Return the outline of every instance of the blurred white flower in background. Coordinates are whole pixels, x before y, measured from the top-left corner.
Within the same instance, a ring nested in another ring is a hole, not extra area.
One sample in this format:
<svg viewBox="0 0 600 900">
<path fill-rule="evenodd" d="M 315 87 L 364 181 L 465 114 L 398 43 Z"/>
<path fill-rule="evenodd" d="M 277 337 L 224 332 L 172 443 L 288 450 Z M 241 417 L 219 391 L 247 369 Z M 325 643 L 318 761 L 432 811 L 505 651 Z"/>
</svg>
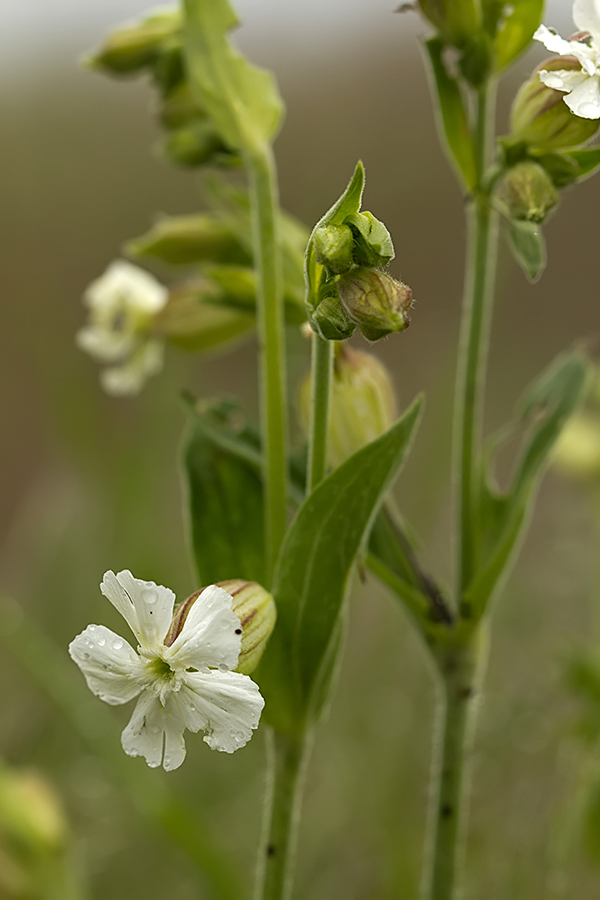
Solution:
<svg viewBox="0 0 600 900">
<path fill-rule="evenodd" d="M 545 45 L 546 49 L 564 56 L 574 56 L 581 65 L 581 70 L 558 69 L 550 71 L 540 70 L 540 79 L 549 88 L 566 93 L 564 101 L 574 114 L 583 118 L 596 119 L 600 118 L 600 0 L 575 0 L 573 8 L 573 20 L 582 34 L 576 36 L 577 40 L 566 40 L 542 24 L 533 37 Z"/>
<path fill-rule="evenodd" d="M 222 588 L 212 585 L 201 593 L 190 608 L 182 627 L 173 632 L 172 625 L 175 597 L 171 589 L 135 578 L 127 569 L 115 575 L 111 570 L 104 575 L 100 590 L 124 617 L 139 642 L 137 654 L 125 640 L 104 626 L 90 624 L 69 646 L 70 655 L 82 671 L 92 692 L 110 705 L 119 705 L 139 696 L 132 718 L 122 734 L 122 747 L 129 756 L 143 756 L 151 767 L 163 766 L 167 772 L 179 767 L 185 758 L 184 730 L 205 732 L 204 741 L 213 749 L 231 753 L 247 743 L 258 725 L 264 702 L 257 685 L 247 676 L 234 671 L 240 654 L 242 630 L 239 619 L 232 611 L 232 597 Z"/>
<path fill-rule="evenodd" d="M 89 285 L 83 299 L 89 310 L 89 322 L 76 336 L 77 345 L 99 362 L 114 364 L 101 372 L 101 383 L 108 393 L 116 395 L 132 395 L 139 392 L 147 379 L 158 372 L 163 366 L 164 346 L 162 340 L 152 336 L 151 330 L 154 318 L 167 303 L 168 290 L 146 271 L 128 262 L 117 260 L 110 264 L 105 273 Z"/>
</svg>

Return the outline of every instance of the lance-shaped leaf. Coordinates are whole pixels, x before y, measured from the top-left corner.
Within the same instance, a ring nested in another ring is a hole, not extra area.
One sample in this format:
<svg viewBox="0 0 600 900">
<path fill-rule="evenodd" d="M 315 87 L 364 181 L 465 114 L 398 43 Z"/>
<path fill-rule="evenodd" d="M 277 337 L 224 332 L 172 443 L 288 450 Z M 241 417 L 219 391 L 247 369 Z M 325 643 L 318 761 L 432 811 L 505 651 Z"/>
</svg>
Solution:
<svg viewBox="0 0 600 900">
<path fill-rule="evenodd" d="M 588 371 L 588 364 L 581 352 L 575 350 L 559 356 L 529 389 L 522 401 L 519 412 L 519 422 L 530 426 L 511 485 L 503 492 L 494 485 L 489 468 L 490 452 L 482 465 L 478 490 L 478 539 L 476 573 L 463 598 L 463 614 L 477 616 L 481 615 L 500 578 L 506 571 L 524 530 L 544 467 L 565 423 L 581 401 Z"/>
<path fill-rule="evenodd" d="M 184 458 L 191 542 L 199 583 L 204 585 L 235 578 L 264 583 L 264 507 L 262 477 L 259 470 L 260 456 L 256 441 L 246 426 L 237 435 L 223 423 L 223 416 L 196 412 L 191 423 L 185 446 Z M 232 441 L 236 448 L 245 448 L 246 454 L 230 450 Z M 227 436 L 229 431 L 229 440 L 218 440 L 220 434 Z"/>
<path fill-rule="evenodd" d="M 282 119 L 283 105 L 275 81 L 271 73 L 253 66 L 234 49 L 228 39 L 228 32 L 239 24 L 228 0 L 184 0 L 184 50 L 192 94 L 196 100 L 210 115 L 226 144 L 235 151 L 253 151 L 269 143 L 275 135 Z"/>
<path fill-rule="evenodd" d="M 440 38 L 431 38 L 425 45 L 430 59 L 434 85 L 438 103 L 434 105 L 439 114 L 439 128 L 450 159 L 468 190 L 472 190 L 476 187 L 477 177 L 474 150 L 467 114 L 458 80 L 448 72 L 443 58 L 444 44 Z"/>
<path fill-rule="evenodd" d="M 280 730 L 292 730 L 308 719 L 313 721 L 318 716 L 335 666 L 336 646 L 340 633 L 340 621 L 347 584 L 356 557 L 367 538 L 378 509 L 404 459 L 419 417 L 421 401 L 417 400 L 394 426 L 381 437 L 357 452 L 318 485 L 300 508 L 283 544 L 275 575 L 273 593 L 278 607 L 278 622 L 256 675 L 266 700 L 267 718 Z"/>
<path fill-rule="evenodd" d="M 541 23 L 544 5 L 544 0 L 517 0 L 511 4 L 490 0 L 495 4 L 499 11 L 496 27 L 495 43 L 496 55 L 496 71 L 502 70 L 516 60 L 519 55 L 528 47 L 532 40 L 534 33 Z"/>
</svg>

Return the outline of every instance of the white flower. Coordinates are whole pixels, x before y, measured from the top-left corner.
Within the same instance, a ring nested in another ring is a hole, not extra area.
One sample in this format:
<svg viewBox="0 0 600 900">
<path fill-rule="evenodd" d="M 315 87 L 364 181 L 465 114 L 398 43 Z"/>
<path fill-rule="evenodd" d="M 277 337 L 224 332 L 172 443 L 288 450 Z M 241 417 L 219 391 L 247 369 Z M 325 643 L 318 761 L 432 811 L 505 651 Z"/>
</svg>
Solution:
<svg viewBox="0 0 600 900">
<path fill-rule="evenodd" d="M 205 731 L 204 741 L 213 749 L 231 753 L 245 745 L 258 725 L 264 702 L 257 685 L 247 676 L 235 672 L 241 645 L 240 619 L 232 612 L 232 598 L 225 590 L 214 585 L 206 588 L 192 605 L 179 634 L 173 639 L 169 634 L 176 597 L 171 589 L 137 579 L 126 569 L 116 575 L 111 571 L 106 573 L 100 586 L 102 592 L 123 616 L 139 642 L 137 652 L 118 635 L 101 625 L 89 625 L 69 646 L 70 655 L 81 669 L 92 692 L 110 705 L 121 705 L 140 695 L 132 717 L 122 735 L 122 747 L 129 756 L 143 756 L 151 768 L 162 764 L 167 772 L 181 766 L 186 752 L 183 733 L 186 728 L 192 732 Z"/>
<path fill-rule="evenodd" d="M 585 37 L 581 40 L 565 40 L 542 24 L 534 34 L 534 38 L 544 44 L 547 49 L 562 55 L 574 56 L 581 65 L 581 70 L 560 69 L 540 72 L 540 80 L 549 87 L 567 94 L 564 101 L 574 114 L 582 118 L 600 119 L 600 0 L 575 0 L 573 8 L 573 18 L 578 29 L 589 34 L 589 38 Z"/>
<path fill-rule="evenodd" d="M 125 261 L 114 261 L 102 276 L 90 284 L 84 295 L 84 301 L 90 310 L 90 323 L 78 332 L 76 339 L 79 346 L 100 362 L 116 364 L 102 372 L 101 381 L 106 391 L 113 394 L 135 394 L 140 390 L 147 378 L 161 370 L 163 359 L 163 345 L 161 341 L 149 336 L 149 331 L 155 316 L 167 303 L 168 290 L 146 271 Z"/>
</svg>

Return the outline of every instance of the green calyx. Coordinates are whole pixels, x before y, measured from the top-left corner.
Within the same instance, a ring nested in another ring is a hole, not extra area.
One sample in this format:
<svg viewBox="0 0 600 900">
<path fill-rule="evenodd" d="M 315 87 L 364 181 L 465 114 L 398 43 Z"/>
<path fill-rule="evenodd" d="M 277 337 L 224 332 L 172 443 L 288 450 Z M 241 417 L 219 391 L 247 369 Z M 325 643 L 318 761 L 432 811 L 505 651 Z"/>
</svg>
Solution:
<svg viewBox="0 0 600 900">
<path fill-rule="evenodd" d="M 498 198 L 505 207 L 510 218 L 515 220 L 542 223 L 559 201 L 559 194 L 550 177 L 543 167 L 532 160 L 519 163 L 508 171 L 500 183 L 497 193 Z"/>
<path fill-rule="evenodd" d="M 410 324 L 409 310 L 412 303 L 412 290 L 383 271 L 367 268 L 358 268 L 339 278 L 337 282 L 338 297 L 343 308 L 348 317 L 359 329 L 364 337 L 371 342 L 375 342 L 392 333 L 405 330 Z"/>
<path fill-rule="evenodd" d="M 163 52 L 168 46 L 170 40 L 181 32 L 181 13 L 177 10 L 152 14 L 139 22 L 121 26 L 110 34 L 100 48 L 89 56 L 85 61 L 88 67 L 101 70 L 115 76 L 132 75 L 155 65 Z"/>
</svg>

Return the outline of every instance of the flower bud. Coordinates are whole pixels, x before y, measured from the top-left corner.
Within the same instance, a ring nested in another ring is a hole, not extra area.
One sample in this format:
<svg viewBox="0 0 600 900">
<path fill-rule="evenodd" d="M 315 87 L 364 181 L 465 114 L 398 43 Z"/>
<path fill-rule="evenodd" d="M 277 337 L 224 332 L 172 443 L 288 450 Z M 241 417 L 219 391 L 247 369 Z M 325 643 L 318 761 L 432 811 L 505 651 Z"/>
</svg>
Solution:
<svg viewBox="0 0 600 900">
<path fill-rule="evenodd" d="M 418 5 L 422 13 L 438 31 L 445 42 L 460 46 L 478 33 L 479 29 L 479 14 L 475 0 L 418 0 Z"/>
<path fill-rule="evenodd" d="M 580 70 L 580 64 L 574 57 L 565 56 L 550 58 L 536 68 L 528 80 L 520 88 L 513 102 L 511 113 L 511 136 L 537 150 L 549 151 L 581 145 L 590 139 L 596 132 L 600 125 L 599 120 L 585 119 L 575 115 L 564 102 L 564 93 L 553 89 L 542 83 L 539 76 L 540 71 L 567 70 Z"/>
<path fill-rule="evenodd" d="M 192 95 L 188 81 L 183 80 L 167 92 L 160 102 L 159 111 L 160 119 L 163 126 L 170 130 L 178 129 L 187 124 L 192 120 L 202 118 L 203 112 L 198 105 Z"/>
<path fill-rule="evenodd" d="M 394 257 L 395 253 L 390 233 L 382 222 L 377 219 L 369 212 L 365 212 L 349 215 L 345 220 L 352 230 L 355 239 L 354 256 L 354 262 L 360 266 L 377 267 L 387 265 Z"/>
<path fill-rule="evenodd" d="M 351 229 L 346 225 L 325 225 L 317 228 L 313 236 L 313 245 L 316 259 L 318 263 L 325 266 L 333 272 L 339 274 L 348 271 L 354 264 L 353 256 L 354 238 Z"/>
<path fill-rule="evenodd" d="M 572 417 L 566 425 L 561 434 L 554 449 L 553 460 L 554 465 L 569 475 L 586 479 L 600 479 L 600 417 L 581 413 Z"/>
<path fill-rule="evenodd" d="M 104 70 L 113 75 L 128 75 L 152 65 L 156 62 L 164 46 L 181 29 L 181 16 L 179 10 L 171 10 L 153 14 L 141 21 L 122 26 L 111 33 L 100 48 L 84 61 L 89 67 Z"/>
<path fill-rule="evenodd" d="M 198 263 L 208 261 L 212 262 L 241 264 L 251 262 L 251 256 L 241 245 L 230 226 L 220 218 L 209 214 L 193 215 L 162 218 L 145 234 L 127 244 L 125 249 L 128 255 L 138 258 L 152 257 L 173 265 Z"/>
<path fill-rule="evenodd" d="M 167 304 L 155 318 L 153 330 L 154 334 L 183 350 L 202 352 L 217 348 L 248 335 L 255 328 L 255 317 L 253 313 L 243 311 L 219 304 L 221 297 L 221 289 L 205 280 L 198 280 L 180 285 L 169 292 Z"/>
<path fill-rule="evenodd" d="M 184 126 L 169 133 L 162 144 L 161 152 L 167 159 L 177 165 L 193 168 L 209 164 L 234 164 L 238 159 L 223 142 L 217 129 L 212 121 L 207 118 L 199 118 Z"/>
<path fill-rule="evenodd" d="M 276 607 L 272 595 L 256 582 L 251 582 L 240 579 L 233 579 L 217 583 L 233 597 L 232 610 L 240 620 L 241 634 L 241 648 L 236 671 L 248 675 L 256 668 L 265 648 L 276 621 Z M 182 629 L 188 614 L 194 602 L 202 592 L 203 589 L 196 592 L 178 606 L 174 612 L 171 625 L 165 641 L 166 646 L 172 644 Z"/>
<path fill-rule="evenodd" d="M 529 221 L 537 223 L 543 222 L 553 207 L 558 203 L 559 195 L 548 173 L 537 163 L 530 161 L 520 162 L 506 173 L 499 187 L 498 196 L 506 206 L 512 219 Z"/>
<path fill-rule="evenodd" d="M 340 344 L 336 348 L 331 389 L 330 412 L 327 453 L 329 466 L 337 467 L 362 447 L 376 439 L 391 427 L 396 418 L 396 404 L 390 375 L 380 360 L 372 354 L 356 350 L 345 344 Z M 309 375 L 301 384 L 299 399 L 299 408 L 302 424 L 308 433 L 311 398 L 311 380 Z"/>
<path fill-rule="evenodd" d="M 332 294 L 323 298 L 311 316 L 311 323 L 323 339 L 340 341 L 348 339 L 354 333 L 356 326 L 349 318 L 337 296 Z"/>
<path fill-rule="evenodd" d="M 410 324 L 409 310 L 412 303 L 412 291 L 408 286 L 396 280 L 386 273 L 375 269 L 365 268 L 358 268 L 345 275 L 339 277 L 337 284 L 338 297 L 349 319 L 358 326 L 362 334 L 368 341 L 375 342 L 391 333 L 405 330 Z"/>
</svg>

